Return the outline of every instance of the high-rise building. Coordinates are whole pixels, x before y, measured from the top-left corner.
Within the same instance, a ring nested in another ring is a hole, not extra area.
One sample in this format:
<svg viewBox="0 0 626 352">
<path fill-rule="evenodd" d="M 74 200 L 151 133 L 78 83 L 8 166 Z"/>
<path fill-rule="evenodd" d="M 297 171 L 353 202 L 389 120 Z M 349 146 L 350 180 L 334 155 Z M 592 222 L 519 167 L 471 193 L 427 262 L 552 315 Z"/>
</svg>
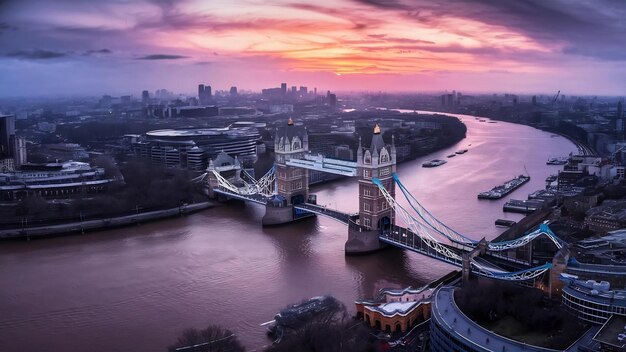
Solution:
<svg viewBox="0 0 626 352">
<path fill-rule="evenodd" d="M 336 109 L 337 105 L 337 99 L 336 94 L 334 94 L 330 93 L 328 99 L 329 105 L 332 109 Z"/>
<path fill-rule="evenodd" d="M 237 93 L 237 88 L 236 86 L 232 86 L 230 89 L 229 93 L 231 96 L 235 96 L 239 93 Z"/>
<path fill-rule="evenodd" d="M 15 119 L 13 115 L 0 115 L 0 158 L 9 158 L 14 156 L 14 152 L 15 148 L 14 144 L 15 138 Z"/>
<path fill-rule="evenodd" d="M 535 106 L 537 105 L 537 96 L 535 95 L 533 95 L 532 100 L 532 105 Z"/>
<path fill-rule="evenodd" d="M 618 102 L 617 107 L 617 112 L 616 116 L 619 120 L 620 119 L 623 117 L 623 100 L 620 99 Z"/>
<path fill-rule="evenodd" d="M 19 168 L 22 165 L 27 163 L 27 155 L 26 142 L 25 138 L 21 137 L 16 137 L 15 140 L 15 146 L 14 165 Z"/>
<path fill-rule="evenodd" d="M 5 172 L 14 170 L 16 155 L 16 147 L 15 124 L 15 117 L 12 115 L 0 115 L 0 171 Z"/>
<path fill-rule="evenodd" d="M 297 92 L 297 88 L 296 86 L 292 86 L 291 89 L 291 93 L 295 95 Z"/>
<path fill-rule="evenodd" d="M 198 87 L 198 96 L 199 104 L 201 105 L 205 105 L 209 104 L 212 98 L 212 95 L 211 86 L 209 85 L 200 84 Z"/>
<path fill-rule="evenodd" d="M 150 95 L 148 90 L 144 90 L 143 92 L 142 90 L 142 103 L 144 104 L 148 104 L 150 99 Z"/>
<path fill-rule="evenodd" d="M 308 92 L 308 88 L 305 86 L 300 86 L 299 89 L 299 93 L 302 95 L 306 95 Z"/>
<path fill-rule="evenodd" d="M 204 94 L 204 90 L 205 88 L 204 84 L 199 84 L 198 87 L 198 100 L 201 102 Z"/>
<path fill-rule="evenodd" d="M 286 95 L 287 91 L 287 83 L 281 83 L 281 93 L 283 96 Z"/>
</svg>

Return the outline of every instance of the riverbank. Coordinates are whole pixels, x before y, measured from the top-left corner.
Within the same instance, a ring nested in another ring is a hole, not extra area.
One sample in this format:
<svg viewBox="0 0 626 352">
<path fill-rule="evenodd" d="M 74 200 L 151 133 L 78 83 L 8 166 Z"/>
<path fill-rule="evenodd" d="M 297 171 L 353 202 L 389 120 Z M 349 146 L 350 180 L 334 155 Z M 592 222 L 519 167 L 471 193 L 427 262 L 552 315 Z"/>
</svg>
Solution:
<svg viewBox="0 0 626 352">
<path fill-rule="evenodd" d="M 74 233 L 83 233 L 88 231 L 103 230 L 119 227 L 133 225 L 137 225 L 143 222 L 147 222 L 159 220 L 176 216 L 180 216 L 189 214 L 215 206 L 214 202 L 208 202 L 195 203 L 167 209 L 145 212 L 141 212 L 123 216 L 67 223 L 55 225 L 17 228 L 0 230 L 0 239 L 15 239 L 24 238 L 28 239 L 49 236 Z"/>
</svg>

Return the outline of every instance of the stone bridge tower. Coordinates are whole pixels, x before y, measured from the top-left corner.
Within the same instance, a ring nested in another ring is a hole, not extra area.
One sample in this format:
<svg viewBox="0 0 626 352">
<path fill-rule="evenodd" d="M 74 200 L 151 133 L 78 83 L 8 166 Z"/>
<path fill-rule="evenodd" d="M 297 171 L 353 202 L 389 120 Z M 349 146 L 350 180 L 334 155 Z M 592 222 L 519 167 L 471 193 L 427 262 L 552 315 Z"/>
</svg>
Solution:
<svg viewBox="0 0 626 352">
<path fill-rule="evenodd" d="M 309 152 L 308 141 L 308 135 L 306 129 L 302 126 L 296 126 L 290 117 L 286 126 L 277 130 L 275 138 L 275 157 L 277 194 L 285 198 L 288 205 L 298 204 L 306 202 L 308 197 L 309 171 L 306 169 L 286 165 L 287 161 L 291 159 L 301 159 Z"/>
<path fill-rule="evenodd" d="M 395 222 L 395 214 L 376 185 L 372 183 L 372 178 L 378 178 L 390 194 L 395 198 L 395 184 L 392 175 L 396 170 L 396 157 L 395 142 L 392 136 L 392 145 L 386 145 L 383 139 L 380 127 L 376 124 L 370 148 L 363 148 L 360 140 L 357 152 L 357 174 L 359 186 L 359 215 L 357 220 L 349 224 L 349 235 L 345 247 L 346 253 L 362 253 L 377 250 L 382 246 L 377 237 L 385 231 L 390 231 Z"/>
<path fill-rule="evenodd" d="M 285 126 L 277 129 L 274 142 L 275 150 L 276 184 L 276 191 L 277 195 L 266 205 L 266 211 L 263 221 L 263 225 L 274 225 L 283 224 L 292 221 L 301 217 L 312 216 L 307 212 L 298 210 L 293 208 L 293 205 L 304 203 L 308 200 L 309 173 L 308 169 L 286 165 L 290 159 L 301 159 L 309 152 L 308 137 L 306 129 L 302 126 L 295 125 L 291 117 Z"/>
</svg>

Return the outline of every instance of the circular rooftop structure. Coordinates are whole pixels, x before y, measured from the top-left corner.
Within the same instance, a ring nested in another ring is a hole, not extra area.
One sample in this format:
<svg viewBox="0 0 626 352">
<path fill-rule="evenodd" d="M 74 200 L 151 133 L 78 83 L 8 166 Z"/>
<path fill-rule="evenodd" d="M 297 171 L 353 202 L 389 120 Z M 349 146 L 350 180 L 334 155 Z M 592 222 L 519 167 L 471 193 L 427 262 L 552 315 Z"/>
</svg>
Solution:
<svg viewBox="0 0 626 352">
<path fill-rule="evenodd" d="M 230 130 L 226 129 L 214 128 L 199 128 L 197 129 L 167 129 L 157 130 L 146 132 L 146 136 L 157 137 L 194 137 L 213 136 L 222 134 Z"/>
</svg>

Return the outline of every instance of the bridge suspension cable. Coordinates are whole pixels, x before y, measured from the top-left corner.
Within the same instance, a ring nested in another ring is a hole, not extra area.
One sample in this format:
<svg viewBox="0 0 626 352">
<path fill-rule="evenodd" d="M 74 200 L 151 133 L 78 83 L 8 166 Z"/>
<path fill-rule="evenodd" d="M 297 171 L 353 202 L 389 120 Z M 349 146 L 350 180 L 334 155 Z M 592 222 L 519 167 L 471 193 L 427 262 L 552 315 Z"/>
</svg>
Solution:
<svg viewBox="0 0 626 352">
<path fill-rule="evenodd" d="M 426 209 L 415 198 L 406 188 L 402 183 L 396 173 L 393 173 L 394 180 L 398 185 L 403 194 L 413 209 L 424 221 L 426 225 L 453 242 L 471 246 L 476 246 L 479 242 L 461 234 L 448 226 L 436 218 Z M 540 236 L 546 236 L 553 242 L 558 249 L 562 248 L 564 242 L 555 235 L 546 223 L 543 223 L 534 231 L 516 239 L 498 242 L 489 242 L 488 247 L 489 251 L 503 251 L 523 246 Z"/>
<path fill-rule="evenodd" d="M 423 224 L 412 216 L 400 205 L 396 202 L 394 198 L 387 190 L 378 178 L 373 178 L 372 181 L 378 187 L 388 203 L 395 211 L 412 232 L 422 239 L 426 245 L 440 254 L 453 261 L 460 262 L 462 261 L 461 256 L 442 244 L 433 237 L 428 230 L 428 227 Z"/>
<path fill-rule="evenodd" d="M 445 224 L 432 215 L 428 210 L 421 205 L 405 187 L 400 180 L 397 174 L 393 172 L 392 176 L 410 205 L 413 209 L 426 224 L 434 230 L 448 239 L 453 242 L 474 246 L 480 241 L 477 241 L 462 235 Z"/>
<path fill-rule="evenodd" d="M 429 247 L 434 250 L 444 258 L 435 257 L 459 265 L 462 263 L 462 256 L 448 247 L 439 242 L 431 233 L 433 230 L 440 234 L 444 234 L 432 225 L 426 224 L 412 216 L 409 212 L 396 202 L 393 196 L 391 195 L 378 178 L 373 178 L 372 182 L 377 185 L 382 194 L 389 205 L 408 227 L 411 232 L 416 235 Z M 489 266 L 480 263 L 473 259 L 470 259 L 470 265 L 471 269 L 475 274 L 500 280 L 515 281 L 520 281 L 532 279 L 544 273 L 552 267 L 551 263 L 547 263 L 541 266 L 513 272 L 509 272 L 498 268 L 494 266 Z M 400 243 L 403 246 L 417 251 L 417 248 L 407 246 Z M 385 242 L 396 243 L 392 239 Z M 425 222 L 426 218 L 419 216 Z M 445 225 L 437 221 L 439 224 Z"/>
<path fill-rule="evenodd" d="M 239 187 L 235 185 L 222 176 L 218 170 L 211 170 L 211 171 L 218 181 L 218 187 L 236 194 L 248 196 L 257 195 L 261 195 L 267 197 L 274 195 L 275 173 L 275 167 L 272 167 L 261 179 L 255 180 L 246 170 L 241 170 L 245 177 L 251 182 L 247 182 L 242 179 L 243 187 Z"/>
</svg>

